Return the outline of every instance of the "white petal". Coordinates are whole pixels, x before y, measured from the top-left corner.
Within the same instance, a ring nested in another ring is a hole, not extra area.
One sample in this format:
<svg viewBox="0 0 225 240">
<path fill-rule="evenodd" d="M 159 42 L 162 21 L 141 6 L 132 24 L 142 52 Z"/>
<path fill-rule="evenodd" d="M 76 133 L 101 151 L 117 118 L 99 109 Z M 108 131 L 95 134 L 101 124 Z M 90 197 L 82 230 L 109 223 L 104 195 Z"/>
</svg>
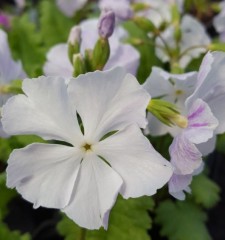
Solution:
<svg viewBox="0 0 225 240">
<path fill-rule="evenodd" d="M 202 153 L 203 156 L 206 156 L 214 151 L 216 146 L 216 136 L 214 135 L 213 137 L 208 140 L 208 141 L 197 145 L 198 150 Z"/>
<path fill-rule="evenodd" d="M 169 162 L 164 159 L 158 152 L 156 152 L 147 139 L 143 135 L 139 128 L 135 125 L 132 125 L 121 131 L 113 135 L 98 143 L 96 147 L 95 151 L 97 151 L 99 156 L 102 156 L 111 165 L 113 169 L 117 171 L 123 179 L 124 183 L 120 193 L 126 198 L 133 197 L 137 197 L 145 195 L 153 195 L 157 189 L 161 188 L 170 178 L 172 174 L 172 170 Z"/>
<path fill-rule="evenodd" d="M 130 45 L 126 44 L 122 44 L 117 50 L 114 55 L 110 58 L 104 68 L 106 70 L 116 66 L 124 67 L 128 73 L 135 75 L 138 67 L 139 65 L 140 55 L 138 51 L 133 47 Z"/>
<path fill-rule="evenodd" d="M 196 144 L 197 144 L 208 141 L 213 135 L 214 130 L 215 130 L 218 125 L 218 121 L 217 120 L 213 115 L 209 107 L 205 102 L 200 99 L 197 99 L 192 105 L 189 111 L 188 116 L 188 126 L 187 128 L 183 130 L 183 133 L 188 140 Z"/>
<path fill-rule="evenodd" d="M 153 97 L 170 96 L 172 97 L 173 93 L 173 88 L 172 84 L 167 80 L 169 80 L 169 76 L 167 76 L 163 75 L 164 71 L 161 69 L 157 67 L 153 67 L 150 75 L 147 79 L 143 85 L 144 89 Z M 172 101 L 174 101 L 173 97 L 171 100 Z"/>
<path fill-rule="evenodd" d="M 81 141 L 82 135 L 76 117 L 76 115 L 69 102 L 67 92 L 67 87 L 63 78 L 57 77 L 42 77 L 35 79 L 27 79 L 23 81 L 23 90 L 26 95 L 18 95 L 9 99 L 5 106 L 3 107 L 2 116 L 2 121 L 4 129 L 8 134 L 35 134 L 47 139 L 52 139 L 66 141 L 72 144 L 76 144 Z"/>
<path fill-rule="evenodd" d="M 122 184 L 122 180 L 120 176 L 102 160 L 94 154 L 90 154 L 83 159 L 80 171 L 79 178 L 74 189 L 73 195 L 70 202 L 68 206 L 63 209 L 64 212 L 79 225 L 86 228 L 91 229 L 98 229 L 102 226 L 107 230 L 109 212 L 114 204 Z"/>
<path fill-rule="evenodd" d="M 136 123 L 141 127 L 145 127 L 147 123 L 145 115 L 146 107 L 150 99 L 150 97 L 144 89 L 140 86 L 135 77 L 129 74 L 126 75 L 124 69 L 120 68 L 116 68 L 111 70 L 103 72 L 97 71 L 93 73 L 88 73 L 84 75 L 80 75 L 75 81 L 70 81 L 68 88 L 69 93 L 73 103 L 76 105 L 76 108 L 81 117 L 84 126 L 85 136 L 89 139 L 95 141 L 100 139 L 107 133 L 114 130 L 118 130 L 132 123 Z"/>
<path fill-rule="evenodd" d="M 175 167 L 174 173 L 181 175 L 192 174 L 194 170 L 198 168 L 201 165 L 202 161 L 202 156 L 201 154 L 195 145 L 187 139 L 184 135 L 180 134 L 180 135 L 176 136 L 173 141 L 169 149 L 171 160 L 172 165 Z"/>
<path fill-rule="evenodd" d="M 7 35 L 4 31 L 0 29 L 0 73 L 1 83 L 9 83 L 11 80 L 22 79 L 26 77 L 26 75 L 22 68 L 22 66 L 20 62 L 17 62 L 12 59 L 11 53 L 9 48 Z"/>
<path fill-rule="evenodd" d="M 45 75 L 50 76 L 54 76 L 71 77 L 73 72 L 73 67 L 69 60 L 67 47 L 68 48 L 67 44 L 58 44 L 51 48 L 49 52 L 47 54 L 47 61 L 44 66 L 44 71 Z"/>
<path fill-rule="evenodd" d="M 185 194 L 183 192 L 189 185 L 191 183 L 192 179 L 192 174 L 186 175 L 181 175 L 173 174 L 173 175 L 170 180 L 168 185 L 169 187 L 169 193 L 176 198 L 180 200 L 184 200 L 185 198 Z"/>
<path fill-rule="evenodd" d="M 80 152 L 73 147 L 59 145 L 41 144 L 31 144 L 25 148 L 13 151 L 9 158 L 7 170 L 7 186 L 11 188 L 16 187 L 17 191 L 27 200 L 33 203 L 35 207 L 43 206 L 53 208 L 61 208 L 66 206 L 70 200 L 77 176 L 82 156 Z"/>
<path fill-rule="evenodd" d="M 84 6 L 87 1 L 88 0 L 56 0 L 57 4 L 60 9 L 66 16 L 71 17 L 74 15 L 75 11 L 79 10 L 80 9 Z"/>
<path fill-rule="evenodd" d="M 224 79 L 225 73 L 225 52 L 213 52 L 207 54 L 200 68 L 199 76 L 198 77 L 198 82 L 199 80 L 198 86 L 195 91 L 187 100 L 187 106 L 190 107 L 196 99 L 200 98 L 206 102 L 209 106 L 212 112 L 219 122 L 218 128 L 216 130 L 217 133 L 223 133 L 225 130 L 225 115 L 224 111 L 221 111 L 221 106 L 223 109 L 223 104 L 225 93 L 225 83 Z"/>
</svg>

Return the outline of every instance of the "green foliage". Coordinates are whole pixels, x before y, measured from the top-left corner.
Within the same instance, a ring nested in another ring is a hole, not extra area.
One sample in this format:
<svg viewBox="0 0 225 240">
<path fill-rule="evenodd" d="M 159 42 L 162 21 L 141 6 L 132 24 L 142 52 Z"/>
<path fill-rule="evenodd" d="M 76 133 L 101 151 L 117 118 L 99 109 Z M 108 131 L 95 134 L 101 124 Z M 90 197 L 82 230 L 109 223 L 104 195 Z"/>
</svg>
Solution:
<svg viewBox="0 0 225 240">
<path fill-rule="evenodd" d="M 0 189 L 1 193 L 0 204 L 0 220 L 4 218 L 6 215 L 8 211 L 7 206 L 10 200 L 16 196 L 16 192 L 13 190 L 7 188 L 5 184 L 6 184 L 5 177 L 6 179 L 5 173 L 1 173 L 0 176 Z M 2 238 L 0 237 L 0 239 L 4 239 Z M 1 237 L 1 233 L 0 235 Z"/>
<path fill-rule="evenodd" d="M 191 197 L 192 196 L 196 203 L 201 204 L 202 206 L 206 208 L 210 208 L 216 205 L 220 199 L 219 192 L 220 194 L 220 189 L 218 185 L 207 177 L 204 173 L 194 177 L 191 185 L 192 193 Z"/>
<path fill-rule="evenodd" d="M 24 147 L 29 144 L 37 142 L 45 142 L 41 138 L 33 135 L 28 136 L 24 136 L 20 135 L 22 136 L 14 136 L 10 138 L 6 139 L 7 138 L 0 138 L 0 161 L 7 161 L 12 150 L 16 148 L 20 148 Z"/>
<path fill-rule="evenodd" d="M 124 24 L 125 29 L 129 32 L 131 38 L 137 39 L 141 39 L 141 43 L 136 45 L 134 43 L 134 47 L 139 51 L 141 56 L 139 68 L 137 74 L 137 78 L 140 83 L 146 82 L 145 81 L 150 74 L 152 66 L 159 66 L 163 65 L 161 63 L 155 55 L 155 50 L 153 41 L 148 38 L 146 34 L 146 33 L 136 26 L 133 22 L 130 21 L 125 23 Z"/>
<path fill-rule="evenodd" d="M 55 4 L 55 2 L 53 1 L 43 0 L 45 1 L 41 1 L 40 6 L 40 30 L 45 44 L 47 48 L 48 48 L 58 43 L 63 43 L 67 42 L 67 40 L 71 27 L 76 24 L 75 23 L 72 19 L 67 17 L 60 12 L 60 11 Z"/>
<path fill-rule="evenodd" d="M 216 150 L 221 153 L 225 154 L 225 134 L 222 134 L 218 136 L 217 137 Z"/>
<path fill-rule="evenodd" d="M 0 239 L 3 240 L 30 240 L 31 238 L 29 234 L 25 234 L 21 235 L 19 231 L 11 231 L 4 223 L 0 222 Z"/>
<path fill-rule="evenodd" d="M 166 200 L 160 204 L 156 211 L 157 216 L 156 217 L 156 222 L 162 226 L 160 233 L 163 236 L 168 237 L 169 240 L 210 240 L 211 238 L 204 223 L 207 219 L 206 214 L 197 206 L 192 203 L 187 201 L 183 202 L 179 201 L 177 202 L 173 202 L 170 200 Z"/>
<path fill-rule="evenodd" d="M 21 60 L 24 68 L 27 74 L 31 77 L 36 77 L 42 75 L 42 66 L 45 59 L 44 52 L 41 45 L 42 44 L 40 35 L 37 31 L 36 26 L 30 19 L 28 14 L 18 17 L 14 17 L 12 24 L 12 28 L 9 34 L 9 41 L 12 51 L 14 57 Z"/>
<path fill-rule="evenodd" d="M 84 239 L 85 234 L 85 240 L 128 240 L 132 239 L 139 240 L 149 240 L 150 238 L 147 233 L 147 230 L 151 228 L 151 220 L 148 214 L 147 210 L 153 209 L 154 205 L 152 198 L 148 197 L 144 197 L 136 199 L 131 199 L 125 200 L 120 197 L 117 201 L 114 207 L 111 212 L 109 222 L 109 226 L 107 231 L 101 229 L 97 231 L 88 231 L 80 228 L 71 220 L 64 216 L 62 220 L 58 224 L 57 228 L 61 235 L 65 236 L 65 240 L 77 240 Z"/>
</svg>

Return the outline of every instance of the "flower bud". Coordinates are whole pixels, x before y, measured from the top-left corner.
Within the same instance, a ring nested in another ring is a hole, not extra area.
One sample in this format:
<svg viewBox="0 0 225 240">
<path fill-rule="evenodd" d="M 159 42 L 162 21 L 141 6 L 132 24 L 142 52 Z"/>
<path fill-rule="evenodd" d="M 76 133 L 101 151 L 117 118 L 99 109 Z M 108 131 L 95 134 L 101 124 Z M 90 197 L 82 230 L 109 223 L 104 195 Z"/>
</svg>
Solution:
<svg viewBox="0 0 225 240">
<path fill-rule="evenodd" d="M 181 128 L 187 128 L 188 124 L 188 121 L 186 117 L 178 114 L 175 115 L 170 119 L 174 124 Z"/>
<path fill-rule="evenodd" d="M 81 35 L 81 28 L 78 26 L 74 26 L 71 30 L 69 35 L 68 42 L 68 55 L 71 62 L 72 64 L 73 62 L 73 58 L 74 54 L 76 54 L 80 52 Z"/>
<path fill-rule="evenodd" d="M 69 37 L 68 39 L 68 43 L 72 44 L 70 45 L 75 45 L 76 43 L 80 44 L 81 40 L 81 28 L 78 26 L 74 26 L 70 31 Z"/>
<path fill-rule="evenodd" d="M 74 68 L 73 77 L 76 77 L 80 75 L 81 74 L 87 73 L 86 72 L 86 70 L 84 61 L 82 56 L 79 52 L 78 54 L 74 54 L 73 57 L 73 66 Z"/>
<path fill-rule="evenodd" d="M 100 16 L 98 24 L 98 32 L 100 36 L 100 37 L 105 38 L 109 38 L 113 33 L 115 26 L 115 13 L 113 11 L 109 10 L 108 11 L 104 10 L 103 10 Z"/>
<path fill-rule="evenodd" d="M 109 42 L 107 38 L 99 38 L 95 45 L 94 50 L 93 48 L 92 62 L 92 66 L 93 70 L 102 70 L 107 62 L 109 58 L 110 54 L 110 47 Z"/>
</svg>

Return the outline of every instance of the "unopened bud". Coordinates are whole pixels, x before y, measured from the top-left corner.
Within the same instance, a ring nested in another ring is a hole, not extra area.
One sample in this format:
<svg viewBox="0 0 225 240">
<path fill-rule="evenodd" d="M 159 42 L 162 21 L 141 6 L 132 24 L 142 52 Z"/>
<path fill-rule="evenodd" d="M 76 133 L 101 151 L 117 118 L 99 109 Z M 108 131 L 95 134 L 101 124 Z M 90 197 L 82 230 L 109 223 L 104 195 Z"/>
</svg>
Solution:
<svg viewBox="0 0 225 240">
<path fill-rule="evenodd" d="M 109 58 L 110 54 L 110 47 L 109 42 L 107 38 L 99 38 L 95 45 L 93 52 L 92 59 L 92 66 L 93 70 L 102 70 L 107 62 Z"/>
<path fill-rule="evenodd" d="M 113 33 L 115 26 L 115 13 L 111 10 L 103 10 L 100 16 L 98 24 L 98 32 L 100 37 L 105 38 L 109 38 Z"/>
<path fill-rule="evenodd" d="M 69 37 L 68 39 L 68 43 L 72 44 L 70 45 L 76 45 L 74 44 L 79 43 L 80 45 L 81 39 L 81 28 L 78 26 L 74 26 L 70 31 Z"/>
<path fill-rule="evenodd" d="M 178 114 L 175 115 L 169 119 L 174 123 L 174 124 L 181 128 L 187 128 L 188 125 L 188 121 L 186 117 Z"/>
<path fill-rule="evenodd" d="M 73 59 L 73 65 L 74 69 L 73 76 L 76 77 L 80 75 L 81 74 L 87 73 L 86 72 L 86 70 L 84 61 L 81 54 L 80 53 L 78 54 L 74 54 Z"/>
<path fill-rule="evenodd" d="M 72 64 L 73 61 L 73 57 L 75 53 L 76 54 L 80 52 L 81 35 L 81 28 L 78 26 L 74 26 L 71 30 L 69 35 L 68 42 L 68 52 L 69 58 Z"/>
</svg>

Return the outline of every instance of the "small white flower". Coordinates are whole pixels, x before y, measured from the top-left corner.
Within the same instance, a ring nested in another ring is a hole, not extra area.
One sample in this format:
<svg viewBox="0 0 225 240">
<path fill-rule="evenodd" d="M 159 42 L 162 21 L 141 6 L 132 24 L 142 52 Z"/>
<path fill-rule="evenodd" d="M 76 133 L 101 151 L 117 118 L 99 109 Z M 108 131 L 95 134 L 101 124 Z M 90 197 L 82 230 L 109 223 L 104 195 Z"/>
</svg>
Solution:
<svg viewBox="0 0 225 240">
<path fill-rule="evenodd" d="M 200 54 L 206 52 L 206 48 L 205 46 L 209 45 L 211 41 L 203 25 L 198 21 L 194 18 L 188 15 L 186 15 L 182 18 L 181 25 L 181 33 L 182 35 L 180 43 L 176 47 L 176 42 L 174 38 L 174 33 L 175 29 L 174 26 L 170 26 L 162 33 L 162 37 L 170 48 L 174 50 L 175 49 L 179 48 L 181 53 L 187 52 L 180 58 L 179 63 L 179 64 L 181 68 L 185 68 L 190 62 L 193 58 L 196 58 L 200 56 Z M 163 62 L 167 62 L 171 59 L 167 52 L 164 51 L 160 48 L 156 48 L 156 54 Z M 156 40 L 156 44 L 160 46 L 165 47 L 164 44 L 160 38 L 158 37 Z"/>
<path fill-rule="evenodd" d="M 150 98 L 146 91 L 142 88 L 134 77 L 119 68 L 110 71 L 89 73 L 70 80 L 67 86 L 63 77 L 41 77 L 37 79 L 25 79 L 23 83 L 23 90 L 25 94 L 12 97 L 3 108 L 3 119 L 4 129 L 11 134 L 36 134 L 47 140 L 57 140 L 67 142 L 68 146 L 57 144 L 32 144 L 22 149 L 14 150 L 9 159 L 7 171 L 7 186 L 12 188 L 16 187 L 17 191 L 27 200 L 33 203 L 35 207 L 41 206 L 61 209 L 79 225 L 90 229 L 107 228 L 109 213 L 119 193 L 125 198 L 152 195 L 168 181 L 172 174 L 170 163 L 163 159 L 152 147 L 139 128 L 146 126 L 145 110 Z M 83 130 L 79 125 L 79 119 L 81 119 Z"/>
<path fill-rule="evenodd" d="M 194 92 L 195 86 L 197 82 L 197 72 L 191 72 L 183 74 L 172 74 L 167 72 L 162 69 L 157 67 L 153 67 L 150 76 L 146 80 L 143 86 L 146 91 L 154 98 L 160 98 L 164 100 L 168 101 L 176 105 L 178 109 L 182 114 L 187 114 L 185 104 L 186 99 Z M 154 136 L 165 135 L 163 134 L 169 133 L 173 136 L 176 136 L 179 129 L 178 127 L 169 127 L 163 124 L 155 117 L 149 112 L 147 116 L 149 123 L 146 129 L 146 133 L 149 133 Z"/>
</svg>

